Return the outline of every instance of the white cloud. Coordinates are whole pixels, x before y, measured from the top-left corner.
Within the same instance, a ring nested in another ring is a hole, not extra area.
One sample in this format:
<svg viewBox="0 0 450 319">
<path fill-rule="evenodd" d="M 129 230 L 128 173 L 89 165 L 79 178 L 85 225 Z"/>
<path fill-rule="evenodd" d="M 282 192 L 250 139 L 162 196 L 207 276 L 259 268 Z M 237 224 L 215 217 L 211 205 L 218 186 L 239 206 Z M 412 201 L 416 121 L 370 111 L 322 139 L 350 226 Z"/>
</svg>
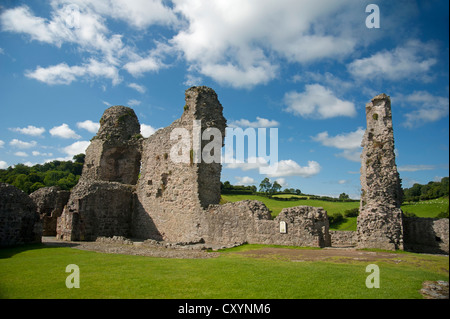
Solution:
<svg viewBox="0 0 450 319">
<path fill-rule="evenodd" d="M 8 167 L 8 166 L 7 162 L 3 161 L 0 160 L 0 169 L 7 169 Z"/>
<path fill-rule="evenodd" d="M 96 134 L 100 127 L 100 124 L 92 121 L 90 120 L 85 120 L 87 121 L 79 122 L 76 124 L 78 128 L 84 129 L 90 132 Z"/>
<path fill-rule="evenodd" d="M 38 144 L 37 143 L 36 141 L 26 142 L 16 139 L 12 139 L 9 144 L 14 147 L 20 148 L 21 149 L 25 149 L 34 147 Z"/>
<path fill-rule="evenodd" d="M 59 3 L 67 3 L 76 4 L 81 7 L 88 7 L 92 10 L 100 14 L 109 16 L 115 19 L 124 21 L 129 25 L 135 28 L 144 29 L 154 24 L 163 25 L 171 25 L 176 24 L 177 19 L 171 8 L 164 5 L 164 1 L 158 0 L 135 0 L 131 1 L 127 0 L 110 0 L 102 1 L 80 0 L 58 0 Z"/>
<path fill-rule="evenodd" d="M 323 145 L 328 147 L 332 147 L 340 149 L 350 149 L 348 150 L 355 149 L 361 147 L 361 144 L 365 131 L 363 128 L 358 128 L 355 132 L 345 133 L 337 135 L 333 137 L 329 136 L 328 132 L 324 132 L 320 133 L 316 136 L 312 137 L 313 140 L 319 142 Z"/>
<path fill-rule="evenodd" d="M 229 157 L 226 162 L 227 163 L 226 168 L 233 169 L 240 169 L 244 171 L 250 171 L 248 170 L 259 169 L 261 173 L 264 168 L 264 172 L 263 174 L 269 177 L 286 177 L 290 176 L 311 177 L 318 174 L 321 168 L 318 162 L 312 161 L 308 161 L 308 166 L 303 167 L 299 165 L 299 164 L 292 160 L 282 160 L 276 163 L 269 165 L 265 159 L 261 157 L 255 158 L 250 158 L 245 162 L 236 161 L 236 160 L 230 162 Z"/>
<path fill-rule="evenodd" d="M 353 117 L 356 115 L 356 111 L 354 103 L 348 101 L 344 101 L 336 97 L 332 91 L 318 84 L 305 85 L 305 90 L 302 94 L 294 91 L 286 93 L 284 97 L 284 102 L 287 107 L 285 111 L 290 112 L 298 116 L 307 118 L 326 119 L 341 116 Z"/>
<path fill-rule="evenodd" d="M 340 1 L 320 0 L 316 1 L 282 0 L 277 1 L 267 0 L 249 0 L 244 2 L 237 0 L 220 1 L 200 0 L 174 0 L 174 10 L 186 19 L 187 28 L 182 29 L 170 42 L 175 48 L 181 52 L 194 71 L 210 77 L 220 83 L 234 87 L 245 88 L 266 83 L 277 76 L 279 66 L 278 57 L 299 63 L 307 63 L 327 58 L 338 59 L 353 52 L 356 41 L 350 37 L 340 34 L 341 30 L 329 17 L 345 10 L 353 1 Z"/>
<path fill-rule="evenodd" d="M 28 154 L 26 152 L 20 151 L 19 152 L 15 152 L 14 155 L 20 157 L 28 157 Z"/>
<path fill-rule="evenodd" d="M 235 185 L 251 185 L 255 183 L 256 181 L 252 178 L 247 176 L 241 177 L 236 176 L 235 179 L 239 182 Z"/>
<path fill-rule="evenodd" d="M 85 152 L 90 143 L 89 141 L 78 141 L 76 142 L 63 148 L 63 152 L 67 154 L 70 159 L 74 156 Z"/>
<path fill-rule="evenodd" d="M 0 140 L 0 148 L 4 148 L 3 147 L 5 143 L 4 141 Z"/>
<path fill-rule="evenodd" d="M 390 51 L 384 51 L 376 53 L 370 57 L 356 60 L 348 65 L 348 70 L 354 77 L 365 79 L 377 79 L 382 78 L 394 81 L 415 78 L 427 81 L 431 79 L 428 74 L 433 66 L 437 63 L 436 55 L 437 47 L 432 43 L 423 43 L 417 40 L 410 40 L 405 45 L 400 46 Z"/>
<path fill-rule="evenodd" d="M 301 167 L 299 164 L 292 160 L 282 160 L 277 163 L 273 166 L 267 167 L 267 172 L 269 173 L 265 174 L 269 177 L 281 177 L 294 176 L 298 176 L 306 178 L 314 176 L 318 174 L 321 170 L 320 164 L 315 161 L 308 161 L 308 166 Z"/>
<path fill-rule="evenodd" d="M 77 134 L 65 123 L 62 124 L 62 125 L 55 127 L 54 127 L 49 131 L 52 136 L 54 136 L 67 139 L 79 139 L 82 137 L 81 136 Z"/>
<path fill-rule="evenodd" d="M 142 94 L 146 92 L 146 88 L 143 86 L 136 83 L 129 83 L 127 86 L 137 91 Z"/>
<path fill-rule="evenodd" d="M 252 122 L 248 120 L 244 119 L 239 120 L 231 122 L 228 126 L 233 128 L 240 127 L 260 128 L 264 128 L 277 127 L 281 124 L 275 120 L 269 120 L 264 118 L 258 117 L 256 117 L 256 121 Z"/>
<path fill-rule="evenodd" d="M 435 170 L 436 168 L 436 166 L 432 165 L 402 165 L 404 166 L 399 166 L 398 169 L 399 172 L 412 172 L 428 170 Z"/>
<path fill-rule="evenodd" d="M 144 138 L 148 138 L 148 137 L 153 134 L 158 130 L 149 125 L 143 124 L 141 124 L 141 133 Z"/>
<path fill-rule="evenodd" d="M 32 155 L 35 156 L 53 156 L 53 153 L 42 153 L 38 151 L 32 151 Z"/>
<path fill-rule="evenodd" d="M 46 130 L 42 127 L 40 128 L 30 125 L 26 126 L 28 127 L 22 128 L 10 128 L 11 131 L 18 132 L 22 134 L 33 136 L 41 136 L 45 131 Z"/>
<path fill-rule="evenodd" d="M 342 157 L 355 162 L 360 162 L 360 157 L 362 149 L 361 144 L 365 131 L 363 128 L 358 128 L 355 132 L 345 133 L 337 135 L 333 137 L 329 136 L 328 132 L 322 132 L 317 135 L 312 137 L 313 141 L 320 142 L 323 146 L 331 147 L 343 150 L 344 151 L 335 155 L 338 157 Z"/>
<path fill-rule="evenodd" d="M 50 85 L 63 84 L 68 85 L 80 78 L 89 79 L 106 78 L 111 80 L 113 85 L 118 85 L 121 81 L 118 71 L 116 67 L 107 63 L 97 61 L 93 59 L 90 59 L 89 63 L 85 63 L 80 66 L 69 66 L 65 63 L 63 63 L 45 68 L 39 66 L 33 71 L 28 70 L 25 74 L 27 77 L 32 78 Z"/>
<path fill-rule="evenodd" d="M 161 68 L 166 67 L 164 63 L 162 63 L 161 59 L 155 56 L 154 52 L 158 51 L 156 48 L 155 51 L 151 52 L 149 56 L 145 57 L 146 58 L 139 57 L 125 64 L 123 67 L 126 70 L 135 77 L 143 76 L 142 75 L 147 72 L 155 72 L 161 69 Z"/>
<path fill-rule="evenodd" d="M 139 106 L 141 103 L 141 101 L 134 99 L 130 99 L 129 101 L 128 99 L 127 105 L 129 105 L 131 107 L 135 106 Z"/>
<path fill-rule="evenodd" d="M 404 95 L 400 94 L 392 98 L 393 103 L 397 103 L 402 106 L 408 107 L 408 110 L 413 109 L 413 110 L 405 114 L 405 121 L 402 125 L 409 128 L 417 127 L 427 123 L 431 123 L 439 120 L 449 115 L 449 98 L 440 96 L 433 95 L 425 91 L 416 91 L 409 95 Z"/>
<path fill-rule="evenodd" d="M 290 185 L 287 183 L 285 178 L 279 178 L 275 180 L 275 181 L 283 187 L 286 187 Z"/>
</svg>

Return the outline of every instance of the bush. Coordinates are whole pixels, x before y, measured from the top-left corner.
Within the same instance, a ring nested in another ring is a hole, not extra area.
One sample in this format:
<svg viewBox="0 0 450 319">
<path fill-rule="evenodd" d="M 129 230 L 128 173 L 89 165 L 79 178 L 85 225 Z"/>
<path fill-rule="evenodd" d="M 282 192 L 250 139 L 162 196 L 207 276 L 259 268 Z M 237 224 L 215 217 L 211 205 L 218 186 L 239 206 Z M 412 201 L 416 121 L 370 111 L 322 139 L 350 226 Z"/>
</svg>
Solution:
<svg viewBox="0 0 450 319">
<path fill-rule="evenodd" d="M 403 216 L 407 218 L 417 217 L 418 216 L 414 213 L 405 211 L 404 213 L 403 211 Z"/>
<path fill-rule="evenodd" d="M 330 225 L 335 224 L 337 224 L 343 221 L 344 220 L 344 216 L 340 213 L 336 213 L 336 214 L 328 216 L 329 222 Z"/>
<path fill-rule="evenodd" d="M 353 209 L 347 210 L 344 212 L 344 216 L 347 217 L 357 217 L 359 214 L 359 208 L 355 208 Z"/>
<path fill-rule="evenodd" d="M 449 219 L 449 209 L 447 206 L 447 210 L 438 214 L 437 217 L 438 218 L 445 218 Z"/>
</svg>

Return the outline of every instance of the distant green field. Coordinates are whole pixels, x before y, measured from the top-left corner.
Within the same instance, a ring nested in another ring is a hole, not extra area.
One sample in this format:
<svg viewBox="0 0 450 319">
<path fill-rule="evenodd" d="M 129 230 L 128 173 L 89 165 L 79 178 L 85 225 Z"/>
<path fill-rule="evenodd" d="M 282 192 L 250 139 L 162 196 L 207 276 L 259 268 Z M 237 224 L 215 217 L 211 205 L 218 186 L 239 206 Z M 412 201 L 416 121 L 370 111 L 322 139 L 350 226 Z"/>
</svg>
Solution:
<svg viewBox="0 0 450 319">
<path fill-rule="evenodd" d="M 304 200 L 288 201 L 281 201 L 257 195 L 222 195 L 223 202 L 234 202 L 244 200 L 258 200 L 263 202 L 271 211 L 274 218 L 280 213 L 283 208 L 298 206 L 304 206 L 321 207 L 326 210 L 329 216 L 339 213 L 343 215 L 346 210 L 359 207 L 359 202 L 333 202 L 318 200 L 312 200 L 308 199 Z M 441 211 L 446 211 L 449 204 L 449 198 L 441 198 L 437 199 L 415 203 L 407 203 L 402 206 L 402 210 L 408 212 L 416 214 L 419 217 L 436 217 Z M 331 230 L 356 230 L 356 217 L 352 217 L 350 218 L 345 218 L 343 222 L 338 225 L 332 225 Z M 288 195 L 285 194 L 281 195 L 275 195 L 279 197 L 305 197 L 307 196 Z"/>
<path fill-rule="evenodd" d="M 449 198 L 440 198 L 431 200 L 418 202 L 404 203 L 401 208 L 405 212 L 413 213 L 419 217 L 429 217 L 433 218 L 437 216 L 441 212 L 443 212 L 447 210 L 449 206 Z"/>
</svg>

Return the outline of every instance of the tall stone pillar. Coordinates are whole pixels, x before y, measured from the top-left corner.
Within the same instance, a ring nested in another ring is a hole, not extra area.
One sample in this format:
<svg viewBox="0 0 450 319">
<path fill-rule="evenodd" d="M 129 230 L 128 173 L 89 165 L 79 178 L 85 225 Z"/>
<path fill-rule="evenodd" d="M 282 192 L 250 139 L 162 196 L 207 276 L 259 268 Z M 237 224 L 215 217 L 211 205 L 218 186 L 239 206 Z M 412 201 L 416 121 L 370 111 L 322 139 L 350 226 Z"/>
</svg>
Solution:
<svg viewBox="0 0 450 319">
<path fill-rule="evenodd" d="M 360 206 L 360 214 L 357 221 L 358 248 L 375 248 L 391 250 L 404 249 L 403 240 L 403 227 L 402 212 L 400 208 L 403 196 L 401 182 L 395 161 L 393 128 L 390 98 L 384 94 L 380 94 L 372 99 L 366 106 L 366 114 L 367 128 L 362 143 L 363 151 L 361 157 L 361 182 L 362 190 Z"/>
</svg>

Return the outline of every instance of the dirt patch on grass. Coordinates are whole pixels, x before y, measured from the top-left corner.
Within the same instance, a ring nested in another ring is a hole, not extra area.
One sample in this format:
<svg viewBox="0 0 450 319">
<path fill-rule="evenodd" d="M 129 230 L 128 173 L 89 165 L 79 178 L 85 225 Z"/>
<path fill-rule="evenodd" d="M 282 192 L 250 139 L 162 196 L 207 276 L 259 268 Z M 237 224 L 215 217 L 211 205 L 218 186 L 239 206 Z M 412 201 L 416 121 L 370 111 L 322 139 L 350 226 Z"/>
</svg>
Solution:
<svg viewBox="0 0 450 319">
<path fill-rule="evenodd" d="M 335 248 L 313 249 L 300 249 L 278 248 L 263 248 L 261 249 L 238 252 L 236 254 L 254 258 L 263 258 L 283 260 L 295 262 L 314 261 L 330 261 L 348 263 L 358 261 L 369 262 L 373 262 L 382 260 L 394 263 L 400 263 L 404 261 L 401 254 L 386 252 L 380 252 L 357 250 L 353 248 Z"/>
</svg>

